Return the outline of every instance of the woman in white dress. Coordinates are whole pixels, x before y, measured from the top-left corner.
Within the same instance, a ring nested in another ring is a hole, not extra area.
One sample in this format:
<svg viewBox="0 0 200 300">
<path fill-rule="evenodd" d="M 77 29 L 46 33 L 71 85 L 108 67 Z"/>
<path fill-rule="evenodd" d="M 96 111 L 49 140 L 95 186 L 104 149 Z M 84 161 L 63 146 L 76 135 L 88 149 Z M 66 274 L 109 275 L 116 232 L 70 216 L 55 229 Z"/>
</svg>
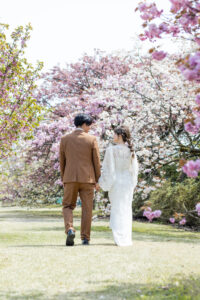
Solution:
<svg viewBox="0 0 200 300">
<path fill-rule="evenodd" d="M 109 197 L 111 204 L 110 226 L 112 230 L 115 243 L 119 246 L 128 246 L 132 245 L 132 203 L 134 190 L 137 184 L 138 170 L 138 165 L 137 158 L 132 145 L 130 132 L 128 128 L 124 126 L 114 129 L 114 141 L 116 145 L 107 147 L 102 167 L 102 174 L 99 180 L 99 185 L 104 191 L 108 191 Z"/>
</svg>

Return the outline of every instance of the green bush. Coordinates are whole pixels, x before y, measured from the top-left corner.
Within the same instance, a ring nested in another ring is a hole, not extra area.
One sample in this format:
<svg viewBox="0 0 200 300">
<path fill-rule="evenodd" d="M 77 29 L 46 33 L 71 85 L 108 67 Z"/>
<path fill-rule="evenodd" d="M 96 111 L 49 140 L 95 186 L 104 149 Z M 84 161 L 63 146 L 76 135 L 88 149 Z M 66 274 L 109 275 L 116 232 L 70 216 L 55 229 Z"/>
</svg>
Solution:
<svg viewBox="0 0 200 300">
<path fill-rule="evenodd" d="M 170 180 L 171 181 L 171 185 L 175 185 L 179 182 L 185 181 L 184 180 L 188 177 L 183 172 L 177 171 L 177 165 L 173 163 L 173 164 L 163 166 L 159 171 L 157 170 L 153 172 L 149 173 L 141 173 L 139 174 L 139 178 L 146 181 L 146 185 L 149 186 L 155 186 L 155 183 L 151 180 L 153 179 L 153 175 L 155 175 L 159 177 L 168 181 Z M 150 192 L 144 200 L 143 193 L 144 192 L 135 192 L 133 198 L 133 202 L 132 206 L 133 210 L 133 217 L 135 218 L 139 218 L 143 216 L 143 212 L 141 208 L 145 203 L 145 202 L 149 200 L 150 194 Z M 162 176 L 161 174 L 162 171 Z"/>
<path fill-rule="evenodd" d="M 142 212 L 141 208 L 144 204 L 144 202 L 148 199 L 143 199 L 142 196 L 142 192 L 135 192 L 133 198 L 132 208 L 133 212 L 133 217 L 135 218 L 139 218 L 143 216 L 143 210 Z"/>
<path fill-rule="evenodd" d="M 200 200 L 200 182 L 199 178 L 195 179 L 187 178 L 183 182 L 174 184 L 174 182 L 168 181 L 160 188 L 154 191 L 152 191 L 148 200 L 152 203 L 152 210 L 158 209 L 162 210 L 162 220 L 166 222 L 169 218 L 173 216 L 175 212 L 185 214 L 187 222 L 187 225 L 192 226 L 200 226 L 200 218 L 194 210 L 195 210 L 195 206 Z M 188 214 L 187 211 L 194 211 L 194 212 Z"/>
</svg>

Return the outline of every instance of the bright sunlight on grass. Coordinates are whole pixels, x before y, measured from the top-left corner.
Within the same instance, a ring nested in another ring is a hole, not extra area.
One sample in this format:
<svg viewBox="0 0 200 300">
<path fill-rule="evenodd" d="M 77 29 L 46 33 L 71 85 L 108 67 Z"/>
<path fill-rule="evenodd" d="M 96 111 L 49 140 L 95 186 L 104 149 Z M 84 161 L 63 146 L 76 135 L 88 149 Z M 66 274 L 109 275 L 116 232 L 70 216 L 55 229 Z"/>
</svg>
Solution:
<svg viewBox="0 0 200 300">
<path fill-rule="evenodd" d="M 199 258 L 200 248 L 200 234 L 176 229 L 171 226 L 145 223 L 133 222 L 133 246 L 122 248 L 115 246 L 113 242 L 108 220 L 93 220 L 91 246 L 81 246 L 79 230 L 80 226 L 79 213 L 77 212 L 75 223 L 77 231 L 75 247 L 66 247 L 62 216 L 59 208 L 45 209 L 31 209 L 1 208 L 0 213 L 0 299 L 92 299 L 171 299 L 200 299 L 200 262 Z"/>
</svg>

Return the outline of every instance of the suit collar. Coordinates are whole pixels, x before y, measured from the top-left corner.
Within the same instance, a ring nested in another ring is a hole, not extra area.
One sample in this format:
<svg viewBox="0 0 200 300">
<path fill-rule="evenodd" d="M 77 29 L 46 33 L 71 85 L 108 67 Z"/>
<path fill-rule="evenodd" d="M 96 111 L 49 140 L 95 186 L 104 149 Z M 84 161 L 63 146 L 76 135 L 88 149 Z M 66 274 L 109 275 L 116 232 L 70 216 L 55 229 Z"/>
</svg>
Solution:
<svg viewBox="0 0 200 300">
<path fill-rule="evenodd" d="M 84 133 L 84 130 L 82 129 L 78 129 L 78 128 L 73 131 L 73 132 L 77 134 Z"/>
<path fill-rule="evenodd" d="M 75 130 L 76 132 L 76 130 L 80 131 L 84 131 L 81 127 L 77 127 Z"/>
</svg>

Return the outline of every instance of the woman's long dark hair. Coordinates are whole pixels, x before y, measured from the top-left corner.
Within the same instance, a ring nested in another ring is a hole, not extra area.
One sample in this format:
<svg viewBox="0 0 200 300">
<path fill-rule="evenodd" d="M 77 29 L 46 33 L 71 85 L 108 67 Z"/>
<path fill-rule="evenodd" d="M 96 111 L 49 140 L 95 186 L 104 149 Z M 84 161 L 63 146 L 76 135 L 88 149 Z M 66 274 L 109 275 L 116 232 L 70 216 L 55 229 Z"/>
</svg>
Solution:
<svg viewBox="0 0 200 300">
<path fill-rule="evenodd" d="M 117 136 L 122 136 L 122 138 L 125 144 L 126 143 L 127 143 L 132 155 L 132 158 L 134 158 L 134 148 L 130 132 L 128 127 L 124 126 L 121 126 L 114 129 L 115 134 L 119 135 Z"/>
</svg>

